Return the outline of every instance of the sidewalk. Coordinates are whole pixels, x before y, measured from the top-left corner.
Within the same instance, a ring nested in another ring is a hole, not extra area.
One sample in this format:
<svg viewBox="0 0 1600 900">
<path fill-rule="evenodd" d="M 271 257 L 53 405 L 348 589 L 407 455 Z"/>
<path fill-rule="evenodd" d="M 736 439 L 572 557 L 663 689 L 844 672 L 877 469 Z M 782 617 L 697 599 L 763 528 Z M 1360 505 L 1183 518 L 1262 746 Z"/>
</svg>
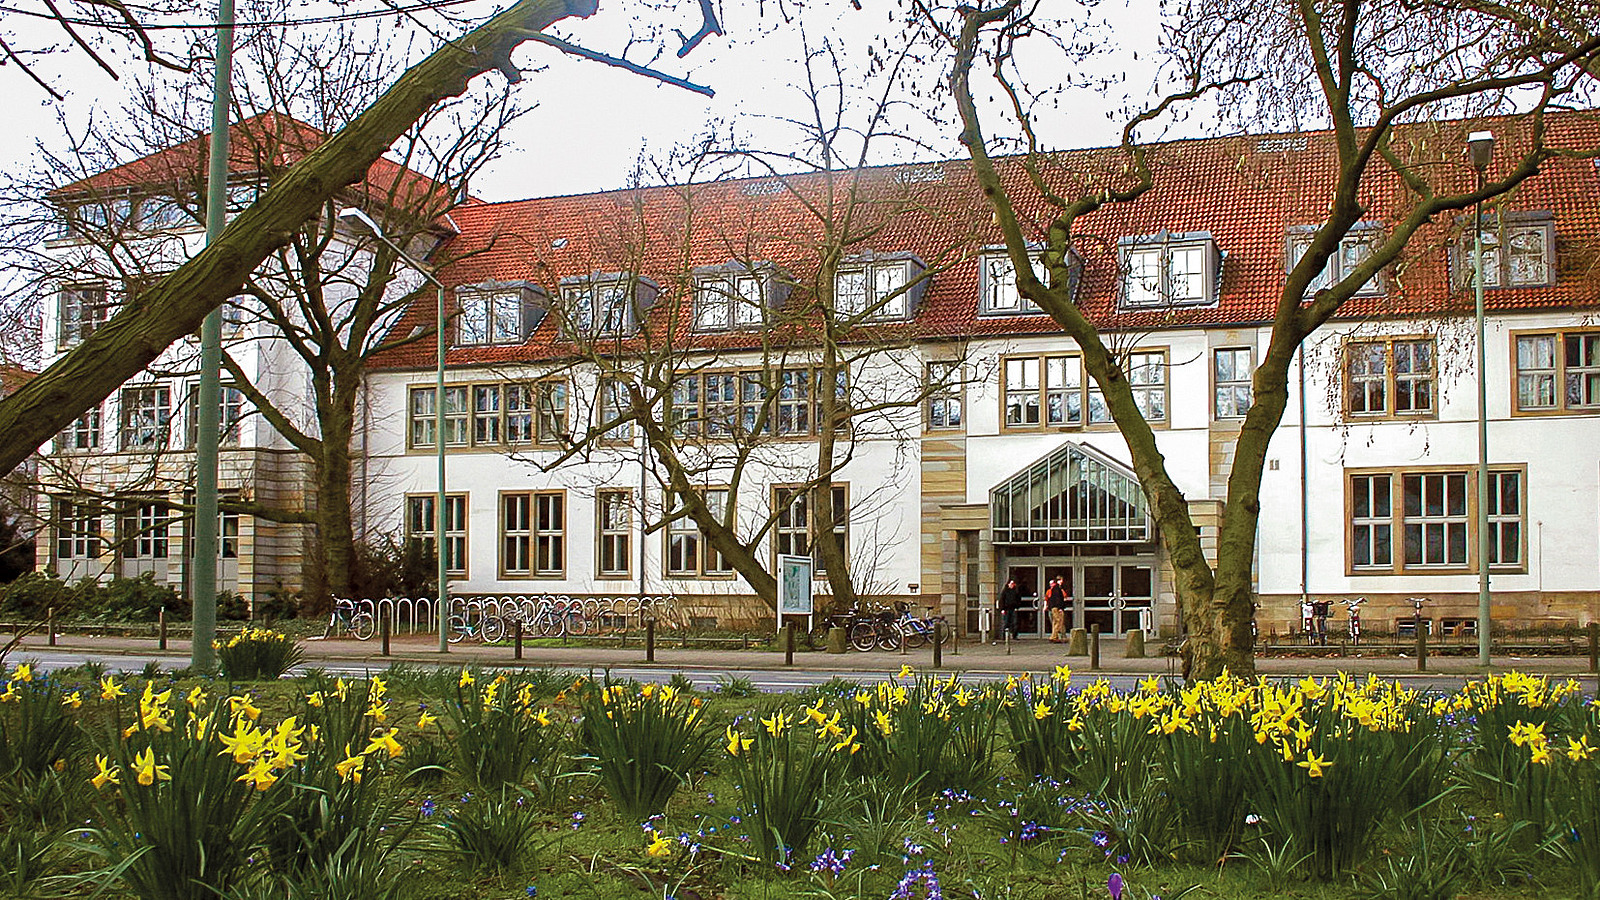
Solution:
<svg viewBox="0 0 1600 900">
<path fill-rule="evenodd" d="M 301 641 L 308 664 L 327 659 L 381 668 L 395 662 L 422 665 L 455 665 L 587 668 L 649 667 L 642 643 L 631 639 L 626 647 L 569 646 L 565 647 L 525 647 L 521 661 L 514 660 L 510 645 L 488 646 L 473 642 L 451 645 L 448 654 L 439 654 L 435 635 L 404 635 L 391 639 L 391 655 L 381 656 L 379 640 L 311 639 Z M 1471 676 L 1484 674 L 1474 656 L 1429 656 L 1425 673 L 1418 672 L 1415 658 L 1361 655 L 1354 647 L 1347 657 L 1257 656 L 1257 672 L 1277 676 L 1350 674 Z M 944 648 L 941 671 L 997 673 L 1050 672 L 1058 665 L 1069 665 L 1075 673 L 1091 673 L 1088 656 L 1066 657 L 1064 646 L 1032 637 L 1009 644 L 968 644 Z M 31 635 L 10 656 L 21 661 L 31 652 L 65 652 L 107 656 L 130 655 L 170 657 L 177 666 L 188 659 L 188 643 L 173 639 L 164 653 L 153 638 L 61 635 L 52 649 L 43 635 Z M 785 670 L 783 650 L 683 649 L 664 638 L 657 645 L 653 667 L 671 670 Z M 890 673 L 907 664 L 920 671 L 932 668 L 932 650 L 926 647 L 903 654 L 890 651 L 831 653 L 796 650 L 794 669 L 856 673 Z M 1496 656 L 1489 671 L 1517 671 L 1592 679 L 1587 656 Z M 1178 675 L 1179 660 L 1158 655 L 1143 659 L 1123 659 L 1124 643 L 1121 639 L 1102 639 L 1099 671 L 1107 674 Z M 1159 655 L 1159 643 L 1147 648 Z"/>
</svg>

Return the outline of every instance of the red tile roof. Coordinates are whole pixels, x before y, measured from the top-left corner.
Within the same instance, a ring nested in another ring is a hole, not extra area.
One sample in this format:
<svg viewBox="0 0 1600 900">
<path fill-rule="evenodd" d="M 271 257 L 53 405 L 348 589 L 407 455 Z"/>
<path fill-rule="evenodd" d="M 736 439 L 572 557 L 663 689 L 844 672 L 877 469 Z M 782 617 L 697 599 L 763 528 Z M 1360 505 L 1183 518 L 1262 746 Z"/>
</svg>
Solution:
<svg viewBox="0 0 1600 900">
<path fill-rule="evenodd" d="M 127 190 L 138 191 L 179 185 L 193 190 L 192 185 L 203 183 L 207 173 L 210 135 L 206 134 L 56 189 L 52 194 L 60 199 L 79 195 L 114 195 Z M 229 127 L 229 173 L 236 176 L 263 175 L 288 167 L 320 146 L 328 137 L 323 131 L 287 115 L 267 111 Z M 404 206 L 409 202 L 439 198 L 439 209 L 449 204 L 449 188 L 392 161 L 381 158 L 369 167 L 366 179 L 350 192 L 370 198 L 370 203 Z"/>
</svg>

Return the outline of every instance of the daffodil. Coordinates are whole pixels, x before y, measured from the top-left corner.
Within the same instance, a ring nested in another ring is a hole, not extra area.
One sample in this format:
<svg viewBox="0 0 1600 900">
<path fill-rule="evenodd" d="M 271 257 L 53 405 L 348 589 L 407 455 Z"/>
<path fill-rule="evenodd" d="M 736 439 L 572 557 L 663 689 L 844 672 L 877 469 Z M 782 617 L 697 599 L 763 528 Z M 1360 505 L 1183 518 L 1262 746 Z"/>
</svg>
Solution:
<svg viewBox="0 0 1600 900">
<path fill-rule="evenodd" d="M 367 748 L 362 753 L 370 753 L 380 750 L 385 751 L 391 759 L 400 756 L 403 752 L 403 748 L 394 737 L 400 729 L 392 728 L 391 729 L 372 738 Z"/>
<path fill-rule="evenodd" d="M 81 691 L 75 691 L 63 697 L 62 704 L 72 709 L 79 709 L 82 705 Z"/>
<path fill-rule="evenodd" d="M 458 681 L 458 687 L 464 688 L 474 684 L 475 680 L 470 670 L 464 667 L 461 671 Z"/>
<path fill-rule="evenodd" d="M 325 700 L 323 692 L 319 691 L 315 691 L 306 695 L 307 705 L 313 708 L 323 708 L 325 704 Z"/>
<path fill-rule="evenodd" d="M 20 695 L 16 691 L 14 682 L 6 681 L 4 692 L 0 692 L 0 702 L 14 702 L 18 701 Z"/>
<path fill-rule="evenodd" d="M 33 674 L 30 663 L 19 663 L 14 669 L 10 677 L 11 681 L 28 682 L 33 681 Z"/>
<path fill-rule="evenodd" d="M 1047 718 L 1053 713 L 1053 708 L 1041 699 L 1033 708 L 1033 715 L 1036 720 L 1042 720 Z"/>
<path fill-rule="evenodd" d="M 105 755 L 97 755 L 95 760 L 98 771 L 96 775 L 91 778 L 91 782 L 96 789 L 101 789 L 107 784 L 120 784 L 120 767 L 112 766 Z"/>
<path fill-rule="evenodd" d="M 123 696 L 127 693 L 124 688 L 118 684 L 112 676 L 105 676 L 100 679 L 101 692 L 100 697 L 104 700 L 113 700 Z"/>
<path fill-rule="evenodd" d="M 780 712 L 769 718 L 763 718 L 759 721 L 765 726 L 768 733 L 775 737 L 781 737 L 789 724 L 789 720 L 786 714 Z"/>
<path fill-rule="evenodd" d="M 896 677 L 901 678 L 906 678 L 914 676 L 914 669 L 908 664 L 903 664 L 900 669 Z"/>
<path fill-rule="evenodd" d="M 147 748 L 135 756 L 133 766 L 137 782 L 144 786 L 150 786 L 159 781 L 170 781 L 171 777 L 168 771 L 169 767 L 156 764 L 153 749 Z"/>
<path fill-rule="evenodd" d="M 347 757 L 342 761 L 336 764 L 335 769 L 341 780 L 359 783 L 361 779 L 362 769 L 366 758 L 362 755 L 352 755 L 348 743 L 344 749 Z"/>
<path fill-rule="evenodd" d="M 185 698 L 186 704 L 192 709 L 197 709 L 203 705 L 207 699 L 207 694 L 198 686 L 190 690 Z"/>
<path fill-rule="evenodd" d="M 727 750 L 730 756 L 736 756 L 741 752 L 749 749 L 752 740 L 743 736 L 743 734 L 734 730 L 731 725 L 726 728 L 725 734 L 728 739 Z"/>
<path fill-rule="evenodd" d="M 672 852 L 672 840 L 659 832 L 651 831 L 652 838 L 645 850 L 647 856 L 658 858 L 664 858 L 670 856 Z"/>
<path fill-rule="evenodd" d="M 229 698 L 230 710 L 234 716 L 244 716 L 253 722 L 260 716 L 261 710 L 253 704 L 252 699 L 246 695 L 237 695 Z"/>
<path fill-rule="evenodd" d="M 1578 739 L 1569 738 L 1566 753 L 1567 757 L 1573 761 L 1588 760 L 1597 749 L 1589 744 L 1587 734 Z"/>
<path fill-rule="evenodd" d="M 1296 764 L 1300 767 L 1306 769 L 1309 777 L 1314 778 L 1322 777 L 1323 770 L 1333 764 L 1326 758 L 1319 757 L 1314 751 L 1309 753 L 1305 759 Z"/>
<path fill-rule="evenodd" d="M 880 732 L 885 737 L 890 736 L 894 730 L 892 720 L 885 710 L 880 709 L 875 711 L 874 716 L 874 723 Z"/>
<path fill-rule="evenodd" d="M 420 715 L 417 722 L 417 729 L 421 731 L 426 729 L 437 722 L 437 717 L 424 710 Z"/>
<path fill-rule="evenodd" d="M 853 754 L 860 750 L 862 746 L 855 740 L 858 733 L 856 727 L 852 726 L 849 733 L 842 738 L 841 740 L 834 744 L 832 749 L 837 752 L 846 752 Z"/>
</svg>

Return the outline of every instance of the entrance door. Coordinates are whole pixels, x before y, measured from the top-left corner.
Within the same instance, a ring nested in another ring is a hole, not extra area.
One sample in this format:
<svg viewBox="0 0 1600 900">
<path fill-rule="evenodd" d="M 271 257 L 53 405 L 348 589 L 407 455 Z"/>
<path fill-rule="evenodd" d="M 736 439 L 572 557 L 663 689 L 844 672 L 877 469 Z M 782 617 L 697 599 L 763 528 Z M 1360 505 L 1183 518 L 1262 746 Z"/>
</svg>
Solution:
<svg viewBox="0 0 1600 900">
<path fill-rule="evenodd" d="M 1099 624 L 1103 633 L 1119 635 L 1142 626 L 1142 619 L 1152 607 L 1154 593 L 1153 564 L 1144 560 L 1133 561 L 1106 560 L 1084 562 L 1077 565 L 1078 580 L 1082 593 L 1076 598 L 1083 611 L 1085 628 Z"/>
<path fill-rule="evenodd" d="M 1039 566 L 1035 565 L 1010 565 L 1007 569 L 1007 578 L 1016 582 L 1023 599 L 1023 607 L 1019 609 L 1017 628 L 1019 633 L 1039 634 L 1043 616 L 1039 616 L 1040 594 Z"/>
<path fill-rule="evenodd" d="M 1115 633 L 1115 613 L 1112 607 L 1112 600 L 1117 594 L 1117 566 L 1112 563 L 1087 562 L 1078 564 L 1078 583 L 1082 592 L 1080 598 L 1083 611 L 1083 627 L 1087 629 L 1098 624 L 1101 632 L 1109 635 Z"/>
</svg>

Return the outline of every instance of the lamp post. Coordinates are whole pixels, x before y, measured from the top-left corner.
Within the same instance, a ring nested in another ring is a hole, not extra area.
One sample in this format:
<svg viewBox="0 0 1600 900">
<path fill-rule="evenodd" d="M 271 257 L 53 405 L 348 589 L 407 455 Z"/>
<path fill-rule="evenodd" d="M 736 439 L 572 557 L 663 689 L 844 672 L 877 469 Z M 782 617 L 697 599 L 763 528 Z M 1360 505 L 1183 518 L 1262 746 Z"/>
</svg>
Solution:
<svg viewBox="0 0 1600 900">
<path fill-rule="evenodd" d="M 1475 204 L 1474 223 L 1474 287 L 1476 336 L 1478 455 L 1477 481 L 1478 579 L 1478 621 L 1479 665 L 1487 668 L 1490 664 L 1490 633 L 1491 601 L 1490 597 L 1488 503 L 1489 494 L 1486 348 L 1485 343 L 1484 282 L 1482 231 L 1482 202 L 1480 198 Z M 1476 187 L 1481 191 L 1484 183 L 1486 170 L 1492 156 L 1495 139 L 1491 131 L 1472 132 L 1467 138 L 1471 161 L 1476 173 Z"/>
<path fill-rule="evenodd" d="M 437 468 L 434 524 L 434 534 L 437 565 L 438 605 L 438 652 L 447 654 L 449 629 L 448 580 L 445 534 L 446 512 L 446 460 L 444 425 L 446 343 L 445 339 L 446 307 L 445 287 L 434 274 L 388 237 L 374 220 L 360 209 L 352 207 L 339 211 L 339 219 L 361 222 L 380 241 L 392 249 L 405 264 L 436 287 L 436 320 L 435 443 Z"/>
</svg>

